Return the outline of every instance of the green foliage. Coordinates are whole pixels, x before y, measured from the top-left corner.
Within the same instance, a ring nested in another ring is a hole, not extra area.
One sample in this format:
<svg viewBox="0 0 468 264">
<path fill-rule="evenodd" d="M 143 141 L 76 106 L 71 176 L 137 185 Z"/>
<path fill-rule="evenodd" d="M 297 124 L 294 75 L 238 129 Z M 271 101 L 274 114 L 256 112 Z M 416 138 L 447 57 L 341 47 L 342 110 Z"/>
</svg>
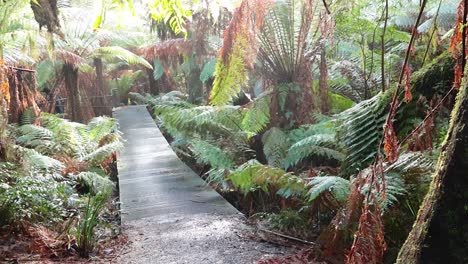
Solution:
<svg viewBox="0 0 468 264">
<path fill-rule="evenodd" d="M 76 238 L 79 251 L 80 255 L 84 257 L 88 257 L 90 252 L 92 251 L 94 247 L 96 242 L 96 238 L 94 230 L 99 222 L 98 218 L 100 214 L 105 207 L 109 198 L 110 193 L 101 191 L 97 195 L 88 198 L 88 201 L 83 214 L 80 217 L 76 229 Z"/>
<path fill-rule="evenodd" d="M 29 107 L 25 109 L 21 115 L 20 121 L 20 125 L 24 125 L 31 124 L 35 123 L 37 116 L 36 118 L 36 114 L 33 108 L 31 107 Z"/>
<path fill-rule="evenodd" d="M 36 67 L 36 76 L 37 86 L 39 89 L 44 88 L 45 85 L 54 77 L 56 72 L 56 68 L 54 64 L 51 60 L 42 60 Z"/>
<path fill-rule="evenodd" d="M 151 17 L 158 22 L 163 22 L 171 27 L 172 30 L 177 34 L 183 33 L 187 34 L 185 27 L 185 21 L 190 20 L 192 13 L 190 9 L 185 6 L 183 1 L 179 0 L 154 0 L 150 2 L 149 7 L 151 13 Z"/>
<path fill-rule="evenodd" d="M 113 190 L 114 184 L 110 179 L 97 173 L 93 172 L 82 172 L 75 176 L 75 177 L 78 182 L 84 186 L 89 190 L 88 192 L 92 195 L 96 195 L 100 192 L 109 193 Z"/>
<path fill-rule="evenodd" d="M 280 168 L 284 168 L 284 161 L 286 157 L 290 143 L 287 134 L 283 132 L 280 128 L 274 127 L 264 133 L 262 137 L 263 146 L 263 150 L 267 159 L 269 166 Z"/>
<path fill-rule="evenodd" d="M 275 214 L 267 214 L 267 222 L 269 227 L 280 231 L 289 233 L 293 232 L 297 229 L 300 233 L 310 228 L 307 224 L 307 218 L 300 212 L 297 210 L 287 209 Z"/>
<path fill-rule="evenodd" d="M 224 105 L 232 101 L 233 98 L 240 93 L 242 87 L 247 85 L 247 73 L 244 62 L 243 57 L 243 50 L 240 48 L 234 50 L 229 59 L 228 65 L 226 65 L 224 61 L 220 60 L 216 63 L 215 78 L 210 96 L 210 103 L 213 105 Z M 246 45 L 246 40 L 238 38 L 237 40 L 242 46 Z"/>
<path fill-rule="evenodd" d="M 250 106 L 247 110 L 244 118 L 241 125 L 243 130 L 248 131 L 255 133 L 259 133 L 266 128 L 270 121 L 270 110 L 269 112 L 270 101 L 271 101 L 269 96 L 263 96 L 256 99 Z"/>
<path fill-rule="evenodd" d="M 340 177 L 332 176 L 319 176 L 317 177 L 313 177 L 307 185 L 310 188 L 306 196 L 307 201 L 311 202 L 324 192 L 326 191 L 330 192 L 333 196 L 338 202 L 343 203 L 346 201 L 350 191 L 350 181 Z"/>
<path fill-rule="evenodd" d="M 270 185 L 274 185 L 279 179 L 283 177 L 287 177 L 289 174 L 284 171 L 284 170 L 263 165 L 252 162 L 248 162 L 238 167 L 234 172 L 228 175 L 226 179 L 231 181 L 233 185 L 241 191 L 241 192 L 246 194 L 255 190 L 260 189 L 267 192 Z"/>
<path fill-rule="evenodd" d="M 216 69 L 216 60 L 209 60 L 204 66 L 201 72 L 200 76 L 200 80 L 204 83 L 206 83 L 209 79 L 213 77 Z"/>
<path fill-rule="evenodd" d="M 50 225 L 59 221 L 65 216 L 67 200 L 71 192 L 71 188 L 64 182 L 58 182 L 50 176 L 31 175 L 31 176 L 8 176 L 2 173 L 0 177 L 0 211 L 1 213 L 0 222 L 4 224 L 11 223 L 19 224 L 19 221 L 39 221 Z"/>
<path fill-rule="evenodd" d="M 55 159 L 41 154 L 33 149 L 25 148 L 18 146 L 16 148 L 18 155 L 22 160 L 22 166 L 24 170 L 32 173 L 34 172 L 46 175 L 52 173 L 59 173 L 65 166 L 59 161 Z"/>
<path fill-rule="evenodd" d="M 121 138 L 118 132 L 116 121 L 110 118 L 100 117 L 92 119 L 88 125 L 78 124 L 61 119 L 54 115 L 42 113 L 40 119 L 44 127 L 30 125 L 26 125 L 19 127 L 18 131 L 20 135 L 16 140 L 18 144 L 32 149 L 18 148 L 24 155 L 25 161 L 32 159 L 32 163 L 44 169 L 51 168 L 59 169 L 60 167 L 56 161 L 43 155 L 67 156 L 96 165 L 100 163 L 114 152 L 118 150 L 122 147 Z"/>
<path fill-rule="evenodd" d="M 380 94 L 368 100 L 362 102 L 338 115 L 338 120 L 342 123 L 340 132 L 338 135 L 338 139 L 343 142 L 346 148 L 346 157 L 344 165 L 346 168 L 343 172 L 344 175 L 350 175 L 356 173 L 370 164 L 374 159 L 377 152 L 379 141 L 383 132 L 383 125 L 387 115 L 386 110 L 391 98 L 391 94 L 395 90 L 391 89 L 384 94 Z"/>
<path fill-rule="evenodd" d="M 326 119 L 321 122 L 316 124 L 307 126 L 291 131 L 290 135 L 292 143 L 288 150 L 284 166 L 288 168 L 296 165 L 303 160 L 309 157 L 320 157 L 332 160 L 342 161 L 345 157 L 341 150 L 342 146 L 337 142 L 336 135 L 337 128 L 336 127 L 335 121 Z M 320 119 L 318 116 L 316 118 Z"/>
<path fill-rule="evenodd" d="M 118 46 L 107 46 L 105 47 L 100 47 L 94 50 L 94 51 L 90 56 L 94 58 L 99 58 L 110 61 L 113 60 L 123 61 L 131 65 L 140 65 L 145 67 L 149 69 L 153 69 L 153 66 L 147 61 L 143 58 L 135 54 L 130 51 Z"/>
<path fill-rule="evenodd" d="M 213 144 L 210 144 L 209 142 L 201 140 L 192 140 L 191 143 L 191 148 L 194 154 L 197 159 L 198 163 L 207 164 L 216 169 L 229 169 L 233 168 L 234 163 L 233 158 L 229 156 L 227 152 Z"/>
<path fill-rule="evenodd" d="M 153 67 L 154 68 L 153 73 L 153 79 L 156 81 L 160 79 L 164 74 L 164 68 L 160 61 L 155 59 Z"/>
<path fill-rule="evenodd" d="M 331 112 L 337 114 L 342 112 L 354 106 L 355 104 L 352 100 L 339 94 L 333 93 L 334 92 L 330 92 L 328 93 L 331 103 L 331 108 L 332 106 Z"/>
</svg>

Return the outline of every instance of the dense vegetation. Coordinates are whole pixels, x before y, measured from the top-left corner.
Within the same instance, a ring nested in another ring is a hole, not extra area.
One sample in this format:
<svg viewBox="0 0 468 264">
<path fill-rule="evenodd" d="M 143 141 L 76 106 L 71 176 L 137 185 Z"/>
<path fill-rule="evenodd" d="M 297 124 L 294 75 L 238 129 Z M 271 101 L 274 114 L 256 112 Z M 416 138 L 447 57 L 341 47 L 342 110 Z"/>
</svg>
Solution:
<svg viewBox="0 0 468 264">
<path fill-rule="evenodd" d="M 192 2 L 176 0 L 76 1 L 39 0 L 35 1 L 2 1 L 0 6 L 0 226 L 34 235 L 40 230 L 55 233 L 54 239 L 63 243 L 48 249 L 55 253 L 67 246 L 87 257 L 105 228 L 104 220 L 116 209 L 112 202 L 116 178 L 115 154 L 122 146 L 118 125 L 110 116 L 112 107 L 132 103 L 147 104 L 177 154 L 227 199 L 259 225 L 305 240 L 314 240 L 321 246 L 299 253 L 300 257 L 335 263 L 440 263 L 444 259 L 451 263 L 466 263 L 467 235 L 456 236 L 457 229 L 466 230 L 466 185 L 466 179 L 460 174 L 466 149 L 462 124 L 466 117 L 466 85 L 463 77 L 466 61 L 466 1 L 379 1 L 357 0 L 350 1 L 288 0 L 198 1 Z M 431 235 L 441 230 L 448 234 L 438 242 Z M 448 166 L 458 178 L 450 181 L 444 169 Z M 436 186 L 457 186 L 453 193 Z M 288 260 L 279 258 L 264 263 L 283 263 Z M 458 159 L 451 159 L 450 153 L 458 153 Z M 446 201 L 459 202 L 458 207 Z M 455 207 L 438 209 L 442 205 Z"/>
</svg>

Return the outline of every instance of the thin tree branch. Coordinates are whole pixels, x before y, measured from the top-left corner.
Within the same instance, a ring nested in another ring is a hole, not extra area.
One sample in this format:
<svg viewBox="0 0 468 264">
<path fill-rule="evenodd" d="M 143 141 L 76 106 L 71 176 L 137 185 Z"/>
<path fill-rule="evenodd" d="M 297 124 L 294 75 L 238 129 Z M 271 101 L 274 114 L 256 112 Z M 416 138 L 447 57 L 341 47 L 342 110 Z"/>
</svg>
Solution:
<svg viewBox="0 0 468 264">
<path fill-rule="evenodd" d="M 328 4 L 327 5 L 326 0 L 322 0 L 323 3 L 325 8 L 328 15 L 332 14 L 331 13 L 329 9 Z"/>
<path fill-rule="evenodd" d="M 33 73 L 37 71 L 30 69 L 20 68 L 12 66 L 5 66 L 7 67 L 14 70 L 19 71 L 29 72 L 33 72 Z"/>
</svg>

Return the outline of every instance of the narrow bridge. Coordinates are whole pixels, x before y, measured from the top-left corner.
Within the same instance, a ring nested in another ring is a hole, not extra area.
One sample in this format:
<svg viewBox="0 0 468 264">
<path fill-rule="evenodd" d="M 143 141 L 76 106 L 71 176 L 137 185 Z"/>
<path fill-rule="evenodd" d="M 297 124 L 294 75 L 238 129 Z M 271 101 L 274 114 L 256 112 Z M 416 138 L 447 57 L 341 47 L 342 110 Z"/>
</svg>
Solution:
<svg viewBox="0 0 468 264">
<path fill-rule="evenodd" d="M 246 238 L 253 230 L 243 223 L 242 215 L 177 157 L 144 106 L 126 106 L 114 110 L 114 116 L 118 121 L 125 140 L 125 146 L 118 156 L 119 185 L 121 209 L 121 218 L 125 233 L 129 236 L 130 244 L 115 263 L 251 263 L 263 256 L 280 254 L 279 249 L 268 244 L 256 242 Z"/>
</svg>

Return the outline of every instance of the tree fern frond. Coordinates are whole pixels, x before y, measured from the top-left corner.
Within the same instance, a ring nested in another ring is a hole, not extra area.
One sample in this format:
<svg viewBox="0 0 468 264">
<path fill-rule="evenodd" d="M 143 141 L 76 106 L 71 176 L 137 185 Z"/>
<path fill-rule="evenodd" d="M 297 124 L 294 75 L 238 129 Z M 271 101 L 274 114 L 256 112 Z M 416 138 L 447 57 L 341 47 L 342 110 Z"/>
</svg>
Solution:
<svg viewBox="0 0 468 264">
<path fill-rule="evenodd" d="M 289 139 L 286 133 L 284 133 L 280 128 L 274 127 L 265 132 L 262 137 L 263 149 L 269 165 L 273 167 L 282 168 L 284 167 L 284 161 L 286 157 L 288 149 L 290 145 Z"/>
<path fill-rule="evenodd" d="M 204 83 L 208 81 L 209 79 L 213 77 L 216 69 L 216 60 L 209 60 L 204 66 L 201 72 L 200 76 L 200 80 Z"/>
<path fill-rule="evenodd" d="M 206 164 L 210 165 L 212 168 L 223 169 L 229 169 L 233 168 L 234 164 L 233 159 L 224 151 L 218 147 L 205 141 L 199 140 L 195 140 L 191 142 L 192 147 L 192 151 L 193 151 L 199 163 Z"/>
<path fill-rule="evenodd" d="M 252 103 L 250 108 L 248 108 L 242 121 L 242 129 L 255 133 L 261 132 L 269 124 L 270 120 L 270 113 L 269 109 L 270 101 L 270 96 L 264 96 L 257 99 Z"/>
<path fill-rule="evenodd" d="M 251 162 L 245 164 L 241 166 L 225 178 L 229 180 L 233 183 L 232 184 L 242 192 L 246 194 L 256 189 L 261 189 L 266 192 L 270 184 L 275 184 L 283 175 L 287 174 L 284 170 L 263 165 L 254 164 L 253 166 Z"/>
<path fill-rule="evenodd" d="M 111 118 L 107 117 L 95 117 L 88 123 L 86 127 L 87 135 L 91 140 L 97 143 L 98 143 L 102 140 L 101 139 L 108 135 L 112 133 L 117 133 L 118 131 L 118 125 L 116 119 Z"/>
<path fill-rule="evenodd" d="M 118 46 L 109 46 L 105 47 L 101 47 L 95 50 L 91 56 L 92 57 L 97 57 L 101 58 L 105 60 L 111 60 L 115 59 L 127 62 L 128 64 L 135 65 L 140 65 L 145 67 L 149 69 L 153 69 L 153 66 L 145 59 L 135 54 L 130 51 Z"/>
<path fill-rule="evenodd" d="M 27 107 L 21 114 L 20 121 L 20 125 L 23 125 L 34 124 L 37 118 L 35 110 L 31 107 Z"/>
<path fill-rule="evenodd" d="M 350 181 L 340 177 L 332 176 L 319 176 L 317 177 L 313 177 L 307 185 L 310 188 L 306 196 L 308 201 L 311 202 L 314 200 L 325 191 L 329 191 L 338 202 L 342 203 L 346 201 L 350 191 Z"/>
</svg>

